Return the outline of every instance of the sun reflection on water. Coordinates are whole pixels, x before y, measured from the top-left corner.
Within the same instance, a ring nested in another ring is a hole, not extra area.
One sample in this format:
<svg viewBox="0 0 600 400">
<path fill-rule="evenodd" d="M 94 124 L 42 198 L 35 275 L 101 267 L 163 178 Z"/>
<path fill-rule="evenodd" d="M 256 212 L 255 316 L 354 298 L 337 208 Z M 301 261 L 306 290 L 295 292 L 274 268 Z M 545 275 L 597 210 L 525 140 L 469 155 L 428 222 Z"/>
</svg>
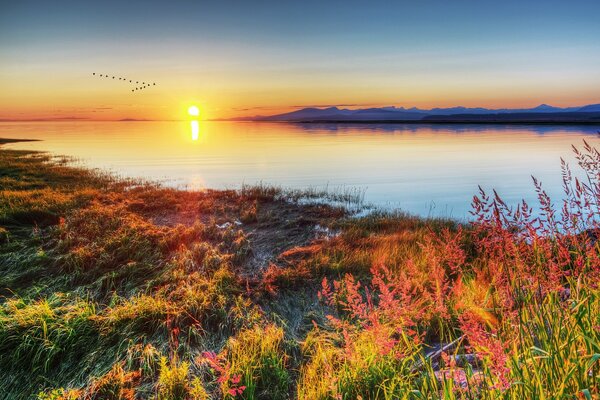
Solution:
<svg viewBox="0 0 600 400">
<path fill-rule="evenodd" d="M 198 107 L 194 105 L 193 105 L 188 108 L 188 114 L 193 117 L 197 117 L 196 118 L 191 120 L 190 125 L 191 123 L 191 133 L 192 141 L 198 141 L 200 136 L 200 127 L 198 119 L 200 112 Z"/>
<path fill-rule="evenodd" d="M 191 123 L 191 127 L 192 139 L 193 141 L 197 141 L 199 138 L 199 131 L 200 133 L 199 122 L 196 120 L 192 120 Z"/>
</svg>

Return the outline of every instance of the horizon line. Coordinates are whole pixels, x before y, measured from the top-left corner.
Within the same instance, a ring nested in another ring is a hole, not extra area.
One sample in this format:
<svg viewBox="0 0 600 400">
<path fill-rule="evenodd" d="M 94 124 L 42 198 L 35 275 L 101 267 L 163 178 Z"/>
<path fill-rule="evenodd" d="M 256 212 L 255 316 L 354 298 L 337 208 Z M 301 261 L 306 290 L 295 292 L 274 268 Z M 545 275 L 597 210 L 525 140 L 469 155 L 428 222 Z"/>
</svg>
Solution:
<svg viewBox="0 0 600 400">
<path fill-rule="evenodd" d="M 295 105 L 284 107 L 259 107 L 265 109 L 288 108 L 294 110 L 270 114 L 257 114 L 250 116 L 235 116 L 203 119 L 203 121 L 250 121 L 256 118 L 275 116 L 305 109 L 315 109 L 324 110 L 333 108 L 341 110 L 351 110 L 393 108 L 406 111 L 415 110 L 426 111 L 450 109 L 456 108 L 475 109 L 482 109 L 489 110 L 490 112 L 502 110 L 532 110 L 539 107 L 545 106 L 563 109 L 581 108 L 594 105 L 600 105 L 600 102 L 581 105 L 567 106 L 554 106 L 547 103 L 543 102 L 533 106 L 512 108 L 510 107 L 491 108 L 482 106 L 469 106 L 457 105 L 444 107 L 438 106 L 423 108 L 415 106 L 393 105 L 388 105 L 373 103 L 362 104 L 352 103 L 310 105 Z M 101 122 L 170 122 L 187 121 L 191 118 L 174 119 L 176 118 L 167 119 L 137 118 L 129 117 L 110 119 L 97 119 L 88 117 L 68 116 L 62 117 L 19 118 L 0 118 L 0 122 L 58 122 L 62 121 L 69 122 L 78 121 Z"/>
</svg>

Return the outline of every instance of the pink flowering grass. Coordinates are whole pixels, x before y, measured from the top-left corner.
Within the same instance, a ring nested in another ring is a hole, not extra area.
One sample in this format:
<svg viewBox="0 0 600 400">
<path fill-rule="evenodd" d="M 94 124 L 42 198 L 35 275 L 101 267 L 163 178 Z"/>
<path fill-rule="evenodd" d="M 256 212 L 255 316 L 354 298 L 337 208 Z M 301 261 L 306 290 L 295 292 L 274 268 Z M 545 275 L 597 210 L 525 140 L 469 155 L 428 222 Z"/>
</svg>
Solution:
<svg viewBox="0 0 600 400">
<path fill-rule="evenodd" d="M 600 394 L 600 309 L 598 284 L 600 276 L 600 153 L 585 141 L 582 150 L 573 148 L 581 171 L 580 177 L 574 177 L 569 166 L 562 160 L 563 179 L 565 196 L 559 207 L 552 203 L 539 180 L 533 179 L 540 206 L 536 214 L 525 201 L 511 209 L 495 191 L 490 195 L 481 190 L 473 201 L 474 222 L 465 228 L 430 230 L 420 241 L 420 251 L 391 267 L 387 266 L 385 257 L 373 261 L 370 278 L 359 280 L 349 273 L 332 281 L 323 279 L 320 297 L 330 310 L 329 321 L 339 336 L 339 372 L 329 372 L 331 384 L 319 383 L 314 387 L 329 387 L 327 396 L 343 398 L 402 398 L 414 392 L 425 396 L 440 395 L 445 398 L 597 398 Z M 428 343 L 433 330 L 438 341 L 449 342 L 458 338 L 460 342 L 451 363 L 446 355 L 439 363 L 431 358 Z M 347 366 L 361 370 L 362 378 L 370 383 L 361 387 L 342 387 L 337 380 Z M 392 364 L 393 373 L 383 380 L 372 365 L 358 366 L 354 359 L 360 353 L 363 360 L 372 357 L 375 365 L 385 365 L 390 354 L 399 361 Z M 455 359 L 470 359 L 463 367 L 457 367 Z M 432 370 L 434 361 L 441 372 Z M 319 375 L 306 369 L 305 374 Z M 305 387 L 299 393 L 310 393 Z"/>
</svg>

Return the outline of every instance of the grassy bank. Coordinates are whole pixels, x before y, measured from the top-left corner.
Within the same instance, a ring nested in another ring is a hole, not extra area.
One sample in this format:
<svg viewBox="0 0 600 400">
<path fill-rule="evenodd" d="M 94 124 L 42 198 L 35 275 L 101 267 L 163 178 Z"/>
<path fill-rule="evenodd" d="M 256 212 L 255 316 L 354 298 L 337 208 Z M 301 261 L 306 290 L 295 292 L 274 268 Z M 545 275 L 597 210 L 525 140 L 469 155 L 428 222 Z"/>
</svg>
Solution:
<svg viewBox="0 0 600 400">
<path fill-rule="evenodd" d="M 444 220 L 425 220 L 397 213 L 376 212 L 355 219 L 342 209 L 300 199 L 318 197 L 316 193 L 287 192 L 271 187 L 247 187 L 239 191 L 183 192 L 144 182 L 119 179 L 101 172 L 71 167 L 67 160 L 40 153 L 0 149 L 0 399 L 291 399 L 504 398 L 597 398 L 600 394 L 600 247 L 599 243 L 600 155 L 589 146 L 576 156 L 589 181 L 576 181 L 565 166 L 565 185 L 568 201 L 554 209 L 540 187 L 541 217 L 533 217 L 528 204 L 511 211 L 499 198 L 481 193 L 474 201 L 475 222 L 465 227 Z"/>
</svg>

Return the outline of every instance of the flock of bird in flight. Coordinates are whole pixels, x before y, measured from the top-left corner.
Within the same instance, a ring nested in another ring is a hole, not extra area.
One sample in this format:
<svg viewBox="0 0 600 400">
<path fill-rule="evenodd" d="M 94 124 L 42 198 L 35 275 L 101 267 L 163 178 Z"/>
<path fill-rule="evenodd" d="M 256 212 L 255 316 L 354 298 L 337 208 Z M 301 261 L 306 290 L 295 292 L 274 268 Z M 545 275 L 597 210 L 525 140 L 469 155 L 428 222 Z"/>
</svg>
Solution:
<svg viewBox="0 0 600 400">
<path fill-rule="evenodd" d="M 125 82 L 129 81 L 129 83 L 135 84 L 137 85 L 141 83 L 142 86 L 136 87 L 133 89 L 131 89 L 131 93 L 132 92 L 140 90 L 143 90 L 151 86 L 156 86 L 155 82 L 149 83 L 151 82 L 139 81 L 140 80 L 135 81 L 131 79 L 123 78 L 125 77 L 112 76 L 105 74 L 101 74 L 97 75 L 95 72 L 91 75 L 107 78 L 117 79 Z"/>
</svg>

